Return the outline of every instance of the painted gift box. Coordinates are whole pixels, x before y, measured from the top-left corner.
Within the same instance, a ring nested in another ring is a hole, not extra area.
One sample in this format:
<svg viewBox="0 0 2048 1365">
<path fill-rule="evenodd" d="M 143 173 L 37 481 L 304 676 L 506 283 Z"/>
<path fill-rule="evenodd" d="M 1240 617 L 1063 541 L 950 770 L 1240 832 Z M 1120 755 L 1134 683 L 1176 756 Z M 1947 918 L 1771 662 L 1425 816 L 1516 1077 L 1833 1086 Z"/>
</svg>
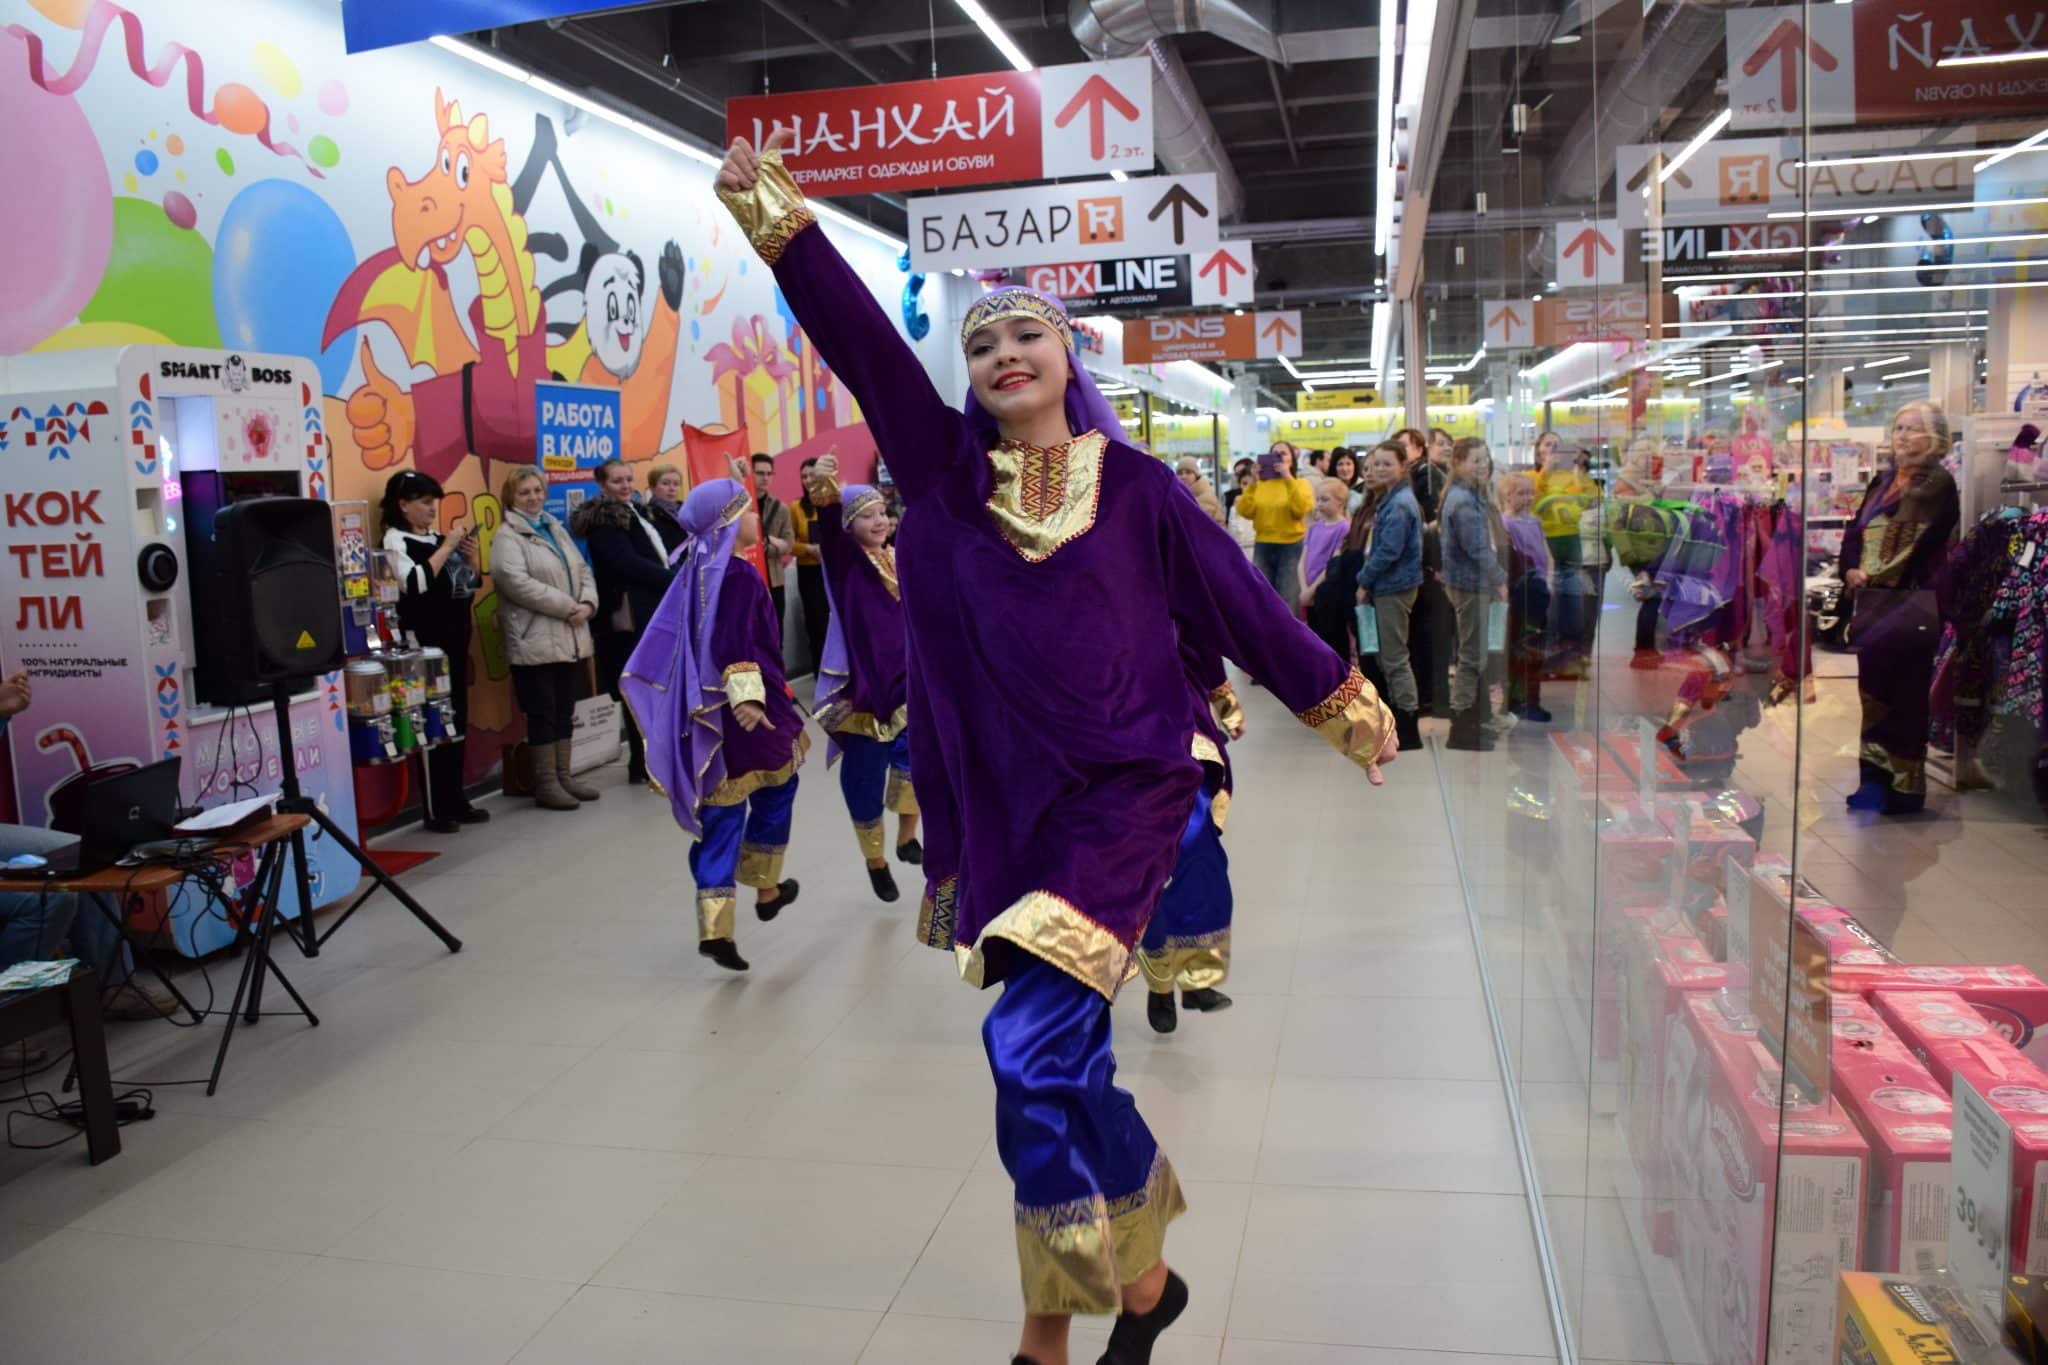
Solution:
<svg viewBox="0 0 2048 1365">
<path fill-rule="evenodd" d="M 1829 1099 L 1814 1103 L 1791 1096 L 1780 1109 L 1780 1071 L 1745 1021 L 1728 1019 L 1714 997 L 1694 994 L 1684 1004 L 1685 1023 L 1700 1051 L 1671 1152 L 1692 1154 L 1679 1168 L 1678 1242 L 1681 1271 L 1709 1365 L 1830 1365 L 1837 1276 L 1858 1267 L 1862 1247 L 1864 1198 L 1870 1149 L 1846 1113 Z"/>
<path fill-rule="evenodd" d="M 1963 1076 L 2012 1129 L 2013 1203 L 2009 1215 L 2011 1269 L 2028 1274 L 2048 1273 L 2048 1076 L 2018 1051 L 1962 995 L 1945 991 L 1878 990 L 1869 997 L 1880 1015 L 1930 1073 L 1943 1093 L 1953 1094 L 1954 1077 Z"/>
<path fill-rule="evenodd" d="M 1948 1192 L 1952 1107 L 1947 1090 L 1940 1085 L 1868 1002 L 1851 995 L 1832 999 L 1831 1088 L 1836 1101 L 1854 1119 L 1873 1154 L 1867 1213 L 1866 1267 L 1885 1272 L 1932 1273 L 1947 1264 Z"/>
<path fill-rule="evenodd" d="M 748 431 L 754 450 L 781 451 L 804 440 L 802 391 L 800 369 L 775 336 L 765 316 L 751 315 L 734 320 L 730 340 L 717 343 L 706 352 L 719 396 L 722 423 L 729 428 Z"/>
</svg>

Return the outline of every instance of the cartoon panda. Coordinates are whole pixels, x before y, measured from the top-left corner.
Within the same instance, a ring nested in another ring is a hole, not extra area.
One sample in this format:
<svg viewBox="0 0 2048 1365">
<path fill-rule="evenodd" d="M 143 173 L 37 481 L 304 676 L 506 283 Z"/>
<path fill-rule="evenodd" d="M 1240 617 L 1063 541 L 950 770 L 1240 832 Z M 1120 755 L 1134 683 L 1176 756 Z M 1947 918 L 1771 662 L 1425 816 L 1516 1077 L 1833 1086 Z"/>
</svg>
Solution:
<svg viewBox="0 0 2048 1365">
<path fill-rule="evenodd" d="M 245 358 L 238 354 L 230 354 L 225 362 L 223 379 L 226 387 L 230 392 L 239 393 L 247 387 L 249 381 L 248 368 Z"/>
<path fill-rule="evenodd" d="M 634 376 L 643 357 L 646 335 L 642 323 L 646 272 L 638 255 L 631 251 L 599 255 L 594 246 L 586 246 L 583 263 L 585 324 L 594 355 L 606 371 L 621 382 Z"/>
</svg>

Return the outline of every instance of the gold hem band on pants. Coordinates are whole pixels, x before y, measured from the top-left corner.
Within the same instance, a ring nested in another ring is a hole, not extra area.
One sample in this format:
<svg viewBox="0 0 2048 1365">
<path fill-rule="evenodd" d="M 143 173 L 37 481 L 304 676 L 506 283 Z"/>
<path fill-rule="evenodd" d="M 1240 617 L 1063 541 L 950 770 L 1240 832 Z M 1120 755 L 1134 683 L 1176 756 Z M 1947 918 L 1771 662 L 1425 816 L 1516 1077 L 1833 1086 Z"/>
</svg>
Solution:
<svg viewBox="0 0 2048 1365">
<path fill-rule="evenodd" d="M 885 806 L 888 811 L 901 815 L 919 815 L 919 808 L 910 778 L 899 770 L 891 768 L 888 773 L 885 791 Z"/>
<path fill-rule="evenodd" d="M 697 894 L 697 907 L 700 941 L 735 938 L 736 887 L 701 888 Z"/>
<path fill-rule="evenodd" d="M 774 846 L 743 842 L 740 851 L 737 878 L 739 884 L 758 889 L 771 889 L 779 886 L 787 846 Z"/>
<path fill-rule="evenodd" d="M 1107 1201 L 1100 1194 L 1051 1207 L 1016 1206 L 1016 1234 L 1025 1312 L 1037 1315 L 1115 1315 L 1121 1310 L 1121 1287 L 1137 1282 L 1162 1259 L 1167 1226 L 1188 1207 L 1170 1162 L 1158 1152 L 1146 1184 L 1135 1193 Z"/>
<path fill-rule="evenodd" d="M 854 828 L 861 853 L 870 865 L 885 859 L 885 837 L 882 819 L 871 821 L 854 821 Z"/>
<path fill-rule="evenodd" d="M 1141 949 L 1138 955 L 1139 966 L 1149 991 L 1156 994 L 1170 993 L 1177 986 L 1183 990 L 1213 989 L 1222 985 L 1228 976 L 1230 949 L 1230 930 L 1224 929 L 1210 934 L 1170 938 L 1157 954 Z"/>
</svg>

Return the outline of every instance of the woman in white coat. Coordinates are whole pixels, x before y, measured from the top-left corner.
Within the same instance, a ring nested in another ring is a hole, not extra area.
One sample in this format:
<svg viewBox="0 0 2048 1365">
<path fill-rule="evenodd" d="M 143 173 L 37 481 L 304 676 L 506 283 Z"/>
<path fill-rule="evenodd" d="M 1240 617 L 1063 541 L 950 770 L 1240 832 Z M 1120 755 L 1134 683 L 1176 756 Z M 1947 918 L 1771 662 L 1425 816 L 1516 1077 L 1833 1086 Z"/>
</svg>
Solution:
<svg viewBox="0 0 2048 1365">
<path fill-rule="evenodd" d="M 573 810 L 583 801 L 599 800 L 599 791 L 575 780 L 571 768 L 571 743 L 577 674 L 594 653 L 588 622 L 598 609 L 598 595 L 592 571 L 565 526 L 545 511 L 547 483 L 540 469 L 527 465 L 509 472 L 500 489 L 506 519 L 492 542 L 490 568 L 499 599 L 497 618 L 511 670 L 516 699 L 526 718 L 536 803 L 549 810 Z"/>
</svg>

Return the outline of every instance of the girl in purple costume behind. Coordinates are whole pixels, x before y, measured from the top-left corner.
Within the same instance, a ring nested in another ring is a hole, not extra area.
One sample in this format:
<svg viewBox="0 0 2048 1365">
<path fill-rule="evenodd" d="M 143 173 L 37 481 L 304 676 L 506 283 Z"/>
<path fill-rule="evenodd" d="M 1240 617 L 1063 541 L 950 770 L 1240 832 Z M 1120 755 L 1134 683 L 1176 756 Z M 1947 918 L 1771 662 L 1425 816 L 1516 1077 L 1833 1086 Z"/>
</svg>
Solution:
<svg viewBox="0 0 2048 1365">
<path fill-rule="evenodd" d="M 1134 949 L 1163 889 L 1205 778 L 1193 746 L 1198 702 L 1179 651 L 1182 636 L 1243 666 L 1373 779 L 1394 753 L 1392 716 L 1360 677 L 1301 625 L 1162 463 L 1111 437 L 1122 429 L 1074 355 L 1071 328 L 1059 304 L 1026 290 L 1001 290 L 978 301 L 962 325 L 973 391 L 962 412 L 947 405 L 866 286 L 824 237 L 780 157 L 781 130 L 762 154 L 735 140 L 718 175 L 719 192 L 764 258 L 807 337 L 861 405 L 906 502 L 897 559 L 909 640 L 908 722 L 926 839 L 925 941 L 954 950 L 964 980 L 1005 986 L 982 1028 L 997 1091 L 997 1147 L 1016 1188 L 1015 1221 L 1026 1316 L 1019 1357 L 1032 1365 L 1066 1365 L 1070 1314 L 1118 1314 L 1104 1362 L 1138 1365 L 1187 1302 L 1187 1288 L 1162 1260 L 1166 1224 L 1186 1207 L 1177 1179 L 1127 1094 L 1114 1085 L 1109 1002 L 1135 970 Z"/>
</svg>

